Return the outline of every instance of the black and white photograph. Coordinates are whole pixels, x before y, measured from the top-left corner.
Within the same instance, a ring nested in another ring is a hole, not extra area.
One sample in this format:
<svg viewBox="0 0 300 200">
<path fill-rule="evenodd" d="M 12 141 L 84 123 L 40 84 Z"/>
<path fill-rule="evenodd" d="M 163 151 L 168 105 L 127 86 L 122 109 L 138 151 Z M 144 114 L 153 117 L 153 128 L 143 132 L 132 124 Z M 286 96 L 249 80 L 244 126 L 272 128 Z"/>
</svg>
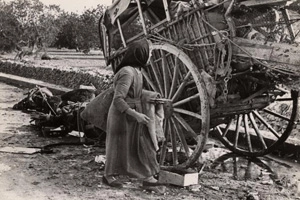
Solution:
<svg viewBox="0 0 300 200">
<path fill-rule="evenodd" d="M 0 200 L 212 200 L 300 200 L 300 0 L 74 0 L 0 0 Z"/>
</svg>

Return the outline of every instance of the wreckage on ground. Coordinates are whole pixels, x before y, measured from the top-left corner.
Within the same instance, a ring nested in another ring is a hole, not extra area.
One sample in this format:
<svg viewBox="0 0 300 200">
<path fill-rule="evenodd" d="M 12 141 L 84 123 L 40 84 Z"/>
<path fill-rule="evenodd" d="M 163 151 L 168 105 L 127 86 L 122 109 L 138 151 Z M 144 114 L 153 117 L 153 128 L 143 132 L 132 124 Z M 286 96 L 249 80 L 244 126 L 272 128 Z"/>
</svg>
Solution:
<svg viewBox="0 0 300 200">
<path fill-rule="evenodd" d="M 87 89 L 75 89 L 71 91 L 58 96 L 53 95 L 49 88 L 36 86 L 28 91 L 25 95 L 27 95 L 22 100 L 13 106 L 13 109 L 25 111 L 30 113 L 31 117 L 31 124 L 38 126 L 40 130 L 42 135 L 47 137 L 56 136 L 64 136 L 72 131 L 76 131 L 80 132 L 85 133 L 86 137 L 102 139 L 103 131 L 95 129 L 93 125 L 89 125 L 86 121 L 81 120 L 80 114 L 84 109 L 87 103 L 88 103 L 95 98 L 95 90 Z"/>
</svg>

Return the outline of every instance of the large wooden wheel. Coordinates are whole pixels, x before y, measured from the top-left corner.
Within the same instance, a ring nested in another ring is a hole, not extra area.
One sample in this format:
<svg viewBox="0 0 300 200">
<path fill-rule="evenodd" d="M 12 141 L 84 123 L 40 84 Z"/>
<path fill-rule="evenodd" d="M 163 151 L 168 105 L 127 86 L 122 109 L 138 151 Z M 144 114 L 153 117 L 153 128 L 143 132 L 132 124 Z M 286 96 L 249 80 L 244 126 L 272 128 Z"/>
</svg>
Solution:
<svg viewBox="0 0 300 200">
<path fill-rule="evenodd" d="M 201 74 L 206 72 L 198 69 L 184 52 L 175 46 L 165 43 L 156 43 L 151 56 L 150 65 L 147 69 L 142 71 L 145 80 L 144 83 L 146 89 L 158 92 L 161 96 L 160 103 L 163 103 L 165 117 L 163 124 L 163 128 L 166 140 L 162 143 L 159 154 L 159 161 L 161 166 L 179 167 L 187 168 L 193 164 L 198 158 L 202 152 L 207 140 L 209 129 L 209 109 L 207 93 Z M 192 140 L 194 144 L 190 142 Z"/>
<path fill-rule="evenodd" d="M 283 96 L 277 98 L 273 95 L 281 91 L 276 89 L 267 93 L 272 98 L 276 98 L 273 103 L 262 109 L 254 109 L 248 112 L 234 115 L 234 116 L 227 118 L 227 122 L 216 127 L 216 133 L 221 142 L 232 151 L 240 155 L 256 157 L 265 155 L 275 150 L 287 140 L 297 121 L 298 109 L 298 92 L 294 91 Z"/>
</svg>

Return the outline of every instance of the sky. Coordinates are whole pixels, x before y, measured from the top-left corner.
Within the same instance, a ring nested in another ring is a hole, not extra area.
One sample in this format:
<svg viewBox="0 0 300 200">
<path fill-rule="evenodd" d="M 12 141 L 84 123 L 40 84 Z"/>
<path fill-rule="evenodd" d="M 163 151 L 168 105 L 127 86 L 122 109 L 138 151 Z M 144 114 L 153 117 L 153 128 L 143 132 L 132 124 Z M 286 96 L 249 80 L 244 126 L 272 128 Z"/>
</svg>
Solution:
<svg viewBox="0 0 300 200">
<path fill-rule="evenodd" d="M 80 14 L 85 10 L 93 7 L 94 8 L 99 4 L 105 5 L 108 6 L 112 4 L 112 0 L 40 0 L 43 4 L 47 5 L 51 4 L 55 4 L 60 6 L 60 8 L 68 12 L 74 12 Z M 7 2 L 14 1 L 12 0 L 4 0 Z"/>
</svg>

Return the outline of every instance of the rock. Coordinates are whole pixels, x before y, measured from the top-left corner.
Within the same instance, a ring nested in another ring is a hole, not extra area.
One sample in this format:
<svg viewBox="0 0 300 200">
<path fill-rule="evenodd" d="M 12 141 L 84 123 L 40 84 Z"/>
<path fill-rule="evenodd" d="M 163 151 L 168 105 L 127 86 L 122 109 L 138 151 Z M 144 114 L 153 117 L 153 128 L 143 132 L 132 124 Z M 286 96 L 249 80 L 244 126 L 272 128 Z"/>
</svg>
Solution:
<svg viewBox="0 0 300 200">
<path fill-rule="evenodd" d="M 246 198 L 246 200 L 260 200 L 259 196 L 257 192 L 252 192 L 248 194 Z"/>
<path fill-rule="evenodd" d="M 45 55 L 44 53 L 41 57 L 42 60 L 51 60 L 52 59 L 49 55 L 45 53 Z"/>
<path fill-rule="evenodd" d="M 155 193 L 163 195 L 166 191 L 166 186 L 144 186 L 143 189 L 148 192 Z"/>
<path fill-rule="evenodd" d="M 199 185 L 193 185 L 188 187 L 189 191 L 195 192 L 199 192 L 202 186 L 198 184 Z"/>
<path fill-rule="evenodd" d="M 216 186 L 214 186 L 210 187 L 214 190 L 219 191 L 220 189 L 220 188 Z"/>
</svg>

